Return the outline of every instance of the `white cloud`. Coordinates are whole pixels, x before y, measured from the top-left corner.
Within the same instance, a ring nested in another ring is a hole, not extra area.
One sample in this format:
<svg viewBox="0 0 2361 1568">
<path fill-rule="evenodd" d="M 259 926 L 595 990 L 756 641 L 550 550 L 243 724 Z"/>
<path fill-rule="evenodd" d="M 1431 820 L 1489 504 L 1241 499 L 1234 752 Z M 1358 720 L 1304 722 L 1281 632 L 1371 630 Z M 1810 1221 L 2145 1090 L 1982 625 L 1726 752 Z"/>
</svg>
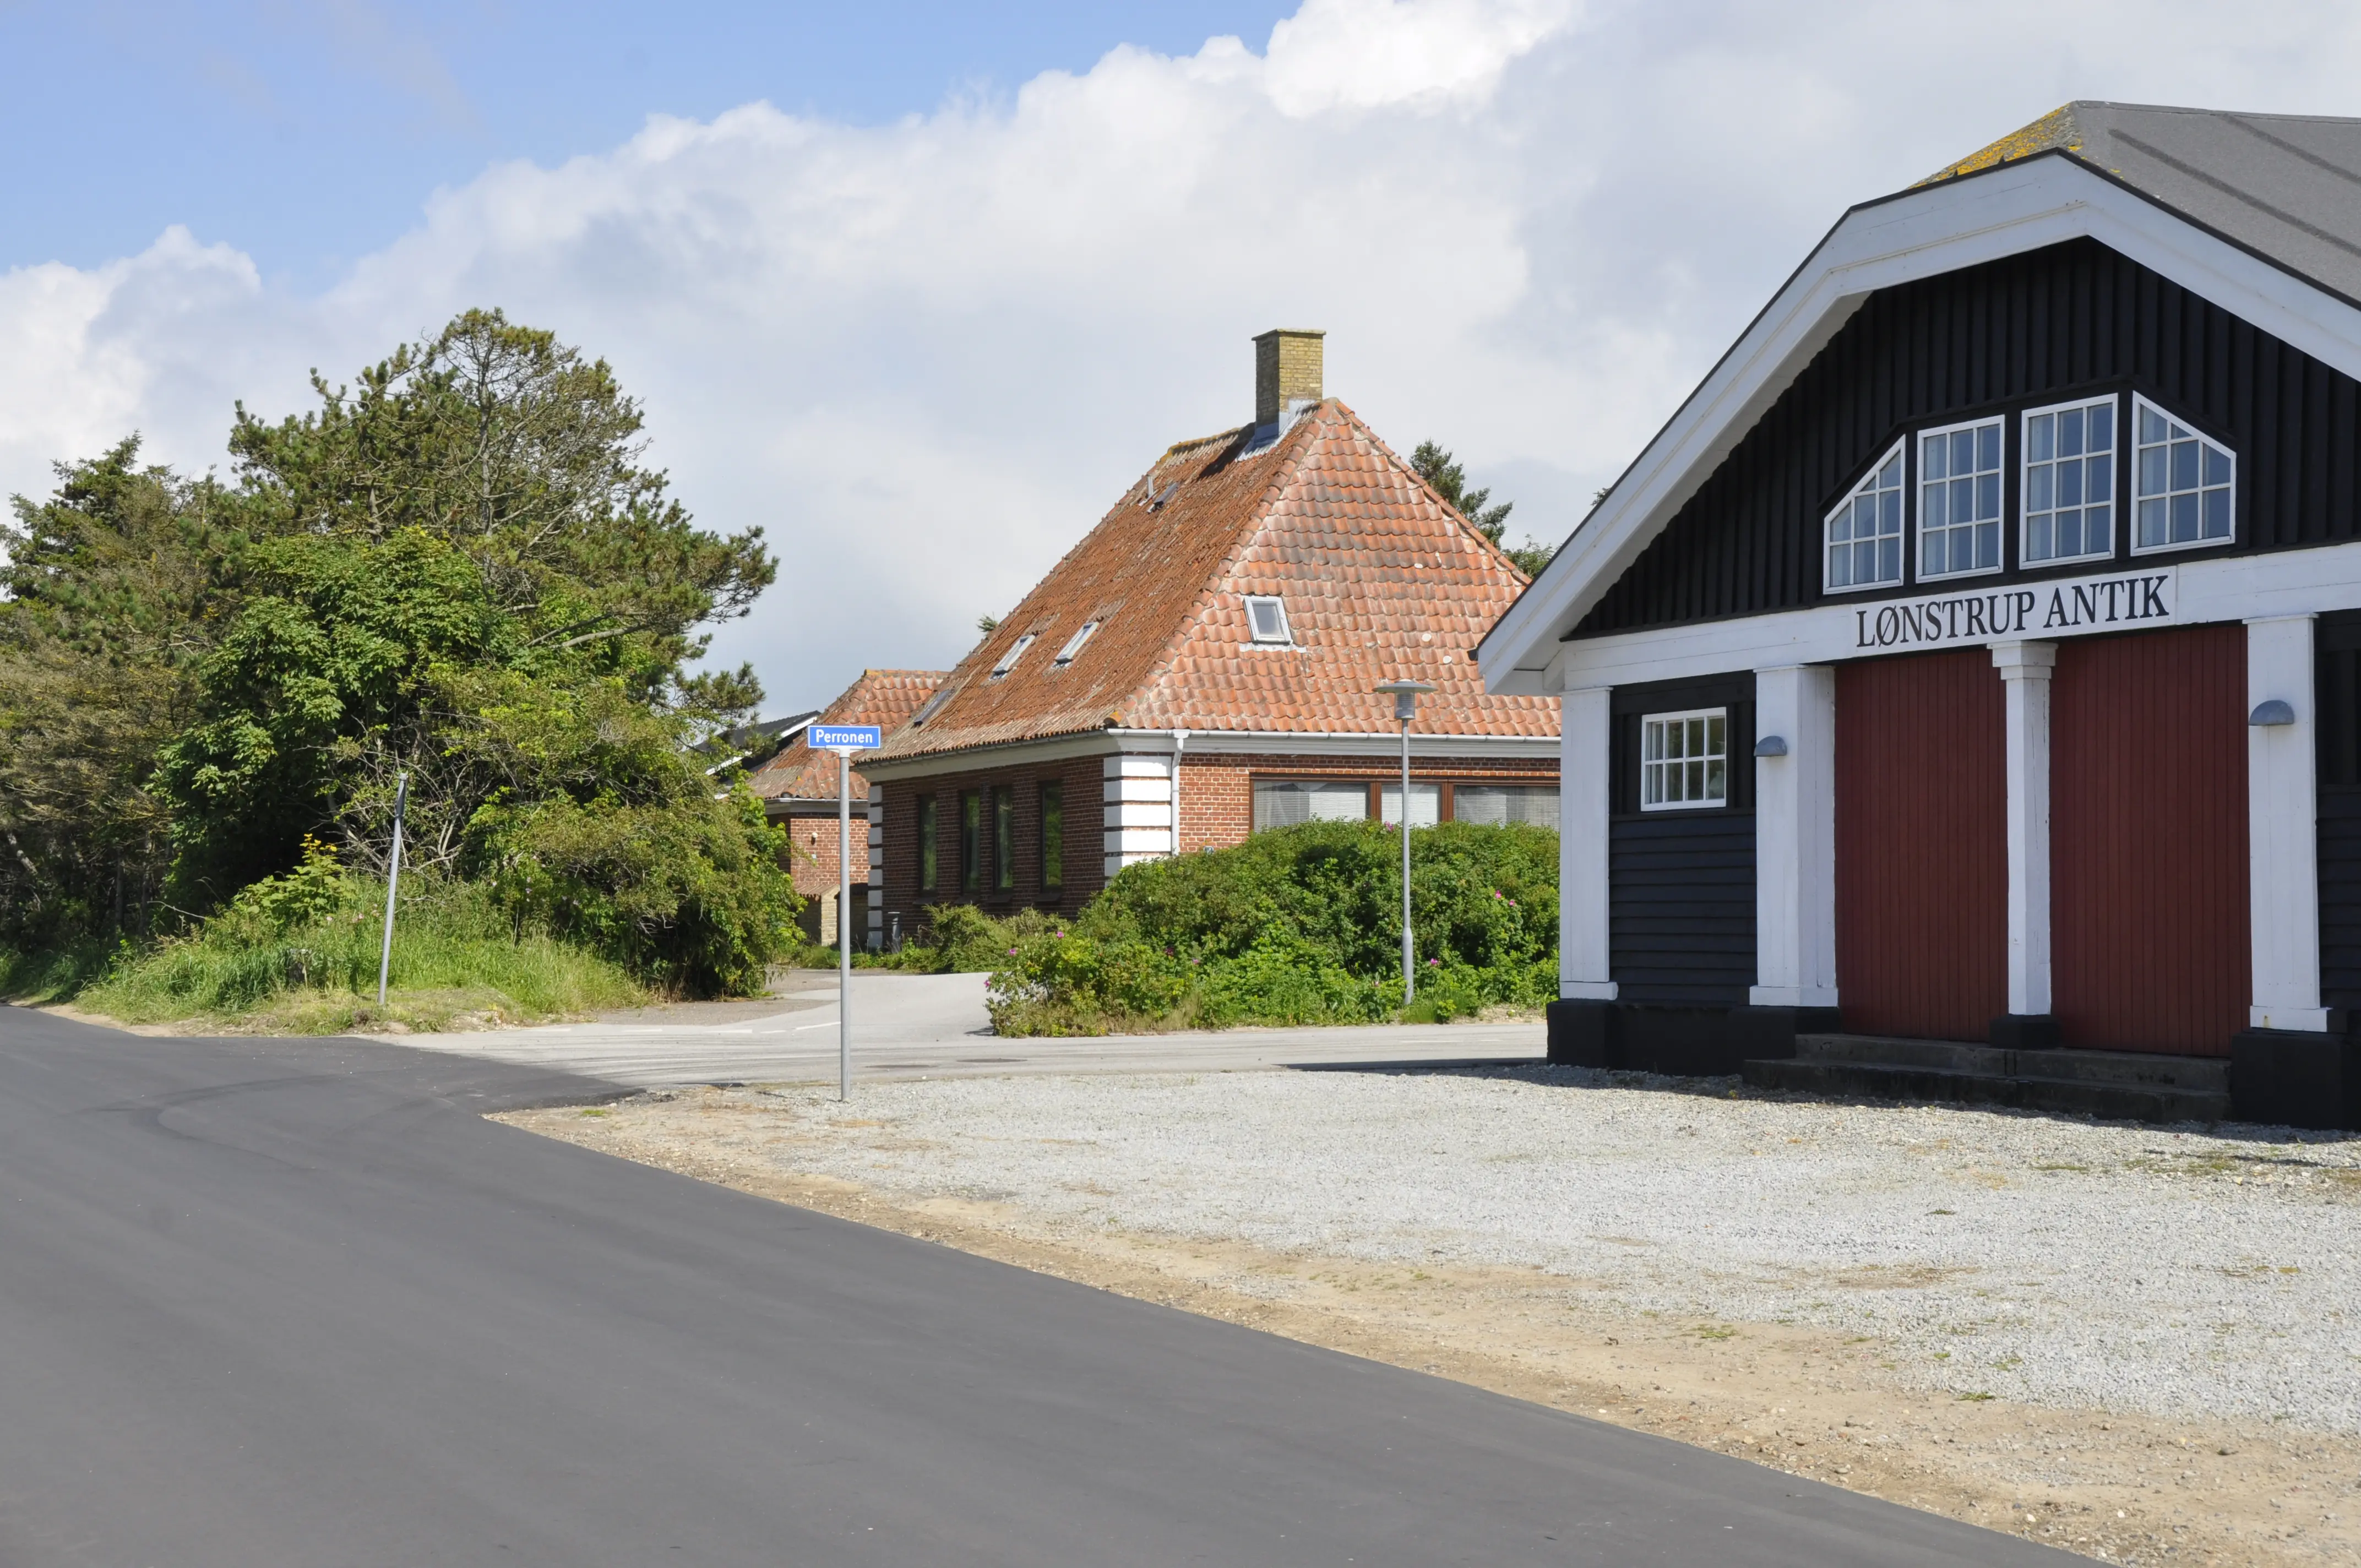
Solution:
<svg viewBox="0 0 2361 1568">
<path fill-rule="evenodd" d="M 1117 49 L 1086 73 L 1045 72 L 1004 104 L 960 101 L 886 126 L 851 127 L 751 104 L 703 123 L 657 117 L 626 145 L 549 169 L 507 163 L 428 200 L 419 226 L 316 297 L 267 286 L 237 251 L 171 230 L 142 255 L 88 270 L 51 265 L 0 275 L 0 488 L 38 490 L 52 457 L 88 455 L 136 426 L 158 456 L 198 467 L 219 462 L 233 398 L 270 414 L 302 407 L 309 366 L 337 378 L 468 304 L 495 304 L 607 356 L 648 405 L 656 457 L 710 525 L 766 525 L 785 564 L 780 588 L 719 647 L 756 660 L 781 707 L 826 697 L 862 665 L 945 663 L 965 648 L 977 613 L 1004 611 L 1167 443 L 1241 421 L 1250 410 L 1249 334 L 1277 323 L 1329 329 L 1329 384 L 1403 449 L 1429 435 L 1454 446 L 1536 532 L 1562 535 L 1847 203 L 1886 192 L 2074 96 L 2348 113 L 2361 37 L 2344 5 L 2250 5 L 2231 33 L 2197 0 L 1919 5 L 1310 0 L 1260 49 L 1218 38 L 1184 59 Z"/>
</svg>

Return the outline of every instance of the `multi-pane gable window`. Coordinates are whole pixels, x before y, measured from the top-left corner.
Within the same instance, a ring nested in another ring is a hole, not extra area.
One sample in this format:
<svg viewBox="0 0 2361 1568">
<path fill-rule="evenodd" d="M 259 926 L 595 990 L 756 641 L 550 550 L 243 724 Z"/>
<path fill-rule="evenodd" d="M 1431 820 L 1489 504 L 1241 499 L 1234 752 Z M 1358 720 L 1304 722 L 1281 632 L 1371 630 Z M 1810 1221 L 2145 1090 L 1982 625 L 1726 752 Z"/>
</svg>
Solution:
<svg viewBox="0 0 2361 1568">
<path fill-rule="evenodd" d="M 1903 450 L 1899 442 L 1827 520 L 1826 589 L 1835 591 L 1900 583 L 1903 577 L 1904 481 Z"/>
<path fill-rule="evenodd" d="M 2115 402 L 2114 398 L 2027 413 L 2025 423 L 2022 554 L 2026 565 L 2107 556 L 2112 554 Z"/>
<path fill-rule="evenodd" d="M 1727 708 L 1717 708 L 1642 717 L 1642 807 L 1647 811 L 1718 806 L 1727 802 L 1728 732 Z"/>
<path fill-rule="evenodd" d="M 2001 566 L 2000 529 L 2002 486 L 2003 421 L 1995 419 L 1923 434 L 1920 438 L 1920 577 L 1928 578 L 1996 570 Z"/>
<path fill-rule="evenodd" d="M 2136 552 L 2141 552 L 2230 540 L 2233 532 L 2235 457 L 2143 399 L 2135 399 Z"/>
</svg>

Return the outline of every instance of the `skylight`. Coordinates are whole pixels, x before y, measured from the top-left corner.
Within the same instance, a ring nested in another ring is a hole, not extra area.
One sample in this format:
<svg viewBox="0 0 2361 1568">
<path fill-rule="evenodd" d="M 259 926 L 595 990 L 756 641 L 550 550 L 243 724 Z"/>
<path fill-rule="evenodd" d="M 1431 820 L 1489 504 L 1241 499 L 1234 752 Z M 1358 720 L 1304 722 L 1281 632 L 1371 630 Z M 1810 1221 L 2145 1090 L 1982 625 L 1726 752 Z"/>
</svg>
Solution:
<svg viewBox="0 0 2361 1568">
<path fill-rule="evenodd" d="M 1282 599 L 1276 596 L 1248 596 L 1245 599 L 1252 641 L 1262 643 L 1286 643 L 1291 641 L 1290 627 Z"/>
<path fill-rule="evenodd" d="M 928 720 L 949 701 L 954 691 L 953 686 L 947 682 L 933 693 L 914 716 L 911 721 L 914 728 L 922 726 Z"/>
<path fill-rule="evenodd" d="M 1071 662 L 1092 637 L 1100 625 L 1100 621 L 1093 620 L 1082 625 L 1063 646 L 1055 657 L 1052 667 L 1063 667 Z"/>
<path fill-rule="evenodd" d="M 990 678 L 996 680 L 1005 676 L 1014 668 L 1025 652 L 1036 640 L 1036 634 L 1027 633 L 1019 638 L 1006 652 L 990 673 Z"/>
</svg>

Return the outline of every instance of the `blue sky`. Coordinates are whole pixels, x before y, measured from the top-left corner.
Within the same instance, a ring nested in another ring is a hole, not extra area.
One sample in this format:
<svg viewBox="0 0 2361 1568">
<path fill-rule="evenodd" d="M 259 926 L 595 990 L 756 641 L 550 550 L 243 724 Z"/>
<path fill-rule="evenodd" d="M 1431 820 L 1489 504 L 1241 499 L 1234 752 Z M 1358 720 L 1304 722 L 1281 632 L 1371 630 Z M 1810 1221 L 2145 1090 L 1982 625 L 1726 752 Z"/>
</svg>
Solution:
<svg viewBox="0 0 2361 1568">
<path fill-rule="evenodd" d="M 1118 43 L 1185 55 L 1223 32 L 1262 39 L 1290 6 L 1257 0 L 1142 0 L 1127 5 L 917 3 L 672 5 L 464 0 L 213 3 L 0 0 L 0 60 L 13 61 L 0 102 L 0 188 L 9 192 L 0 267 L 58 259 L 86 266 L 142 248 L 167 224 L 184 224 L 202 238 L 231 238 L 271 276 L 313 286 L 409 229 L 427 192 L 473 179 L 489 162 L 521 158 L 548 165 L 623 142 L 653 111 L 699 119 L 754 100 L 833 120 L 869 125 L 933 109 L 953 93 L 1001 98 L 1043 70 L 1084 71 Z"/>
<path fill-rule="evenodd" d="M 2210 0 L 1283 0 L 1274 3 L 667 6 L 528 0 L 261 0 L 247 5 L 0 2 L 0 495 L 46 489 L 52 467 L 138 432 L 154 460 L 218 469 L 235 402 L 271 418 L 307 407 L 311 367 L 339 380 L 467 307 L 493 305 L 607 359 L 645 408 L 650 456 L 708 527 L 764 527 L 783 562 L 779 587 L 714 640 L 717 658 L 752 661 L 781 710 L 819 705 L 866 666 L 948 667 L 1174 441 L 1234 426 L 1251 411 L 1250 336 L 1275 324 L 1327 330 L 1327 385 L 1400 451 L 1435 438 L 1515 509 L 1510 536 L 1562 540 L 1846 205 L 1891 192 L 2075 97 L 2361 115 L 2361 8 L 2345 0 L 2246 0 L 2231 29 Z"/>
</svg>

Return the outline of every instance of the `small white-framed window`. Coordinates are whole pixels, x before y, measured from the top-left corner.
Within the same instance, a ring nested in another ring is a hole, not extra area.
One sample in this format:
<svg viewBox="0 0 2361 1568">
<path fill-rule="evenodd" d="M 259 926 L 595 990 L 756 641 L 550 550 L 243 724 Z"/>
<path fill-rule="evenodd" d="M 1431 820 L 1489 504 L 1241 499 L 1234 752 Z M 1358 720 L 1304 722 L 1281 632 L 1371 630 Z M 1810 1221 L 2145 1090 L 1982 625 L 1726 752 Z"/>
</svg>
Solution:
<svg viewBox="0 0 2361 1568">
<path fill-rule="evenodd" d="M 1904 499 L 1904 444 L 1897 442 L 1825 521 L 1826 552 L 1824 582 L 1827 592 L 1846 591 L 1903 582 Z"/>
<path fill-rule="evenodd" d="M 2116 455 L 2117 401 L 2114 396 L 2031 411 L 2024 416 L 2021 557 L 2025 566 L 2103 558 L 2113 554 L 2113 485 Z"/>
<path fill-rule="evenodd" d="M 1082 625 L 1061 648 L 1053 660 L 1053 667 L 1063 667 L 1071 663 L 1102 624 L 1094 620 Z"/>
<path fill-rule="evenodd" d="M 2132 543 L 2135 554 L 2226 542 L 2234 535 L 2235 455 L 2140 396 L 2135 398 L 2135 527 Z"/>
<path fill-rule="evenodd" d="M 1260 643 L 1287 643 L 1292 641 L 1289 621 L 1282 599 L 1276 596 L 1246 596 L 1244 600 L 1252 641 Z"/>
<path fill-rule="evenodd" d="M 1927 579 L 1996 571 L 2001 567 L 2004 419 L 1995 418 L 1920 433 L 1918 529 L 1921 556 L 1918 576 Z"/>
<path fill-rule="evenodd" d="M 1036 634 L 1027 633 L 1017 639 L 1004 654 L 990 673 L 990 678 L 995 680 L 1002 678 L 1011 672 L 1029 647 L 1036 640 Z"/>
<path fill-rule="evenodd" d="M 1644 715 L 1642 721 L 1642 810 L 1652 811 L 1721 806 L 1727 803 L 1728 764 L 1728 709 L 1719 707 L 1676 713 Z"/>
</svg>

